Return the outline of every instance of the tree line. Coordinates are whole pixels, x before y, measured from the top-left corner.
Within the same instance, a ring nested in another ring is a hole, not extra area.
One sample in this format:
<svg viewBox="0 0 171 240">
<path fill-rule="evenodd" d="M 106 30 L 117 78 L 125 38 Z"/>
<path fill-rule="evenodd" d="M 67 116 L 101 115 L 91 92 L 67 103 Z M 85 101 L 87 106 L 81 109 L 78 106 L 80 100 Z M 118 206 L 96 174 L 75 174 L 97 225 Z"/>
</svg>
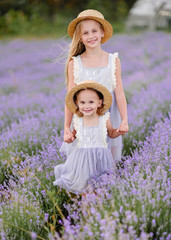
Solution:
<svg viewBox="0 0 171 240">
<path fill-rule="evenodd" d="M 63 13 L 67 15 L 74 16 L 78 14 L 81 10 L 92 8 L 100 11 L 109 19 L 117 19 L 122 18 L 127 15 L 128 12 L 136 0 L 81 0 L 0 0 L 0 16 L 2 16 L 12 9 L 16 11 L 21 11 L 25 14 L 30 18 L 31 18 L 33 14 L 37 14 L 41 17 L 46 17 L 49 21 L 53 21 L 55 14 L 59 13 Z"/>
</svg>

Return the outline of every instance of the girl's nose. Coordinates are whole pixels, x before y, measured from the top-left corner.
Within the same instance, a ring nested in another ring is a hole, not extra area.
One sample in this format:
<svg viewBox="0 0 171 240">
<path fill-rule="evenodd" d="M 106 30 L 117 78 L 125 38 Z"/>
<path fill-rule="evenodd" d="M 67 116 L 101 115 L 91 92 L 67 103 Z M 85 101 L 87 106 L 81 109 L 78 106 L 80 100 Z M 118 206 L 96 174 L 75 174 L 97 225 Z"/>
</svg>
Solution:
<svg viewBox="0 0 171 240">
<path fill-rule="evenodd" d="M 93 33 L 91 31 L 89 34 L 89 38 L 92 38 L 93 37 Z"/>
<path fill-rule="evenodd" d="M 87 104 L 86 103 L 85 108 L 89 108 L 89 104 Z"/>
</svg>

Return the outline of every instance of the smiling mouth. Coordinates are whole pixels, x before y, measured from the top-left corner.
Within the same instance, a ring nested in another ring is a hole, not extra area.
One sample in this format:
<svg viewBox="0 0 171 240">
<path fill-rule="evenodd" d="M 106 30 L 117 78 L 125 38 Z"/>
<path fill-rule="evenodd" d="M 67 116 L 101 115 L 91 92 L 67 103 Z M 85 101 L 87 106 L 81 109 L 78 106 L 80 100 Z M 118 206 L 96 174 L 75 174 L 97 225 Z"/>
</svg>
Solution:
<svg viewBox="0 0 171 240">
<path fill-rule="evenodd" d="M 88 43 L 93 43 L 97 41 L 95 40 L 90 40 L 92 41 L 88 41 Z"/>
</svg>

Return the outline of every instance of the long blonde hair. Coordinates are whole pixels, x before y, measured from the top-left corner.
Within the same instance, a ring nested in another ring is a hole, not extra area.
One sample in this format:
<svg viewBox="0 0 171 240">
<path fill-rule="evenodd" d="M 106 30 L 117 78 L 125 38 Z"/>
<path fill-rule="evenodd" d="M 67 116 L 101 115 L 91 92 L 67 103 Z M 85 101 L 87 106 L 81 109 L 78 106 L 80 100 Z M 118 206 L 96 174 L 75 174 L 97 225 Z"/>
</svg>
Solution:
<svg viewBox="0 0 171 240">
<path fill-rule="evenodd" d="M 66 64 L 66 83 L 68 87 L 68 67 L 69 63 L 71 60 L 73 56 L 77 56 L 81 54 L 86 50 L 84 44 L 80 41 L 81 39 L 81 22 L 83 21 L 80 21 L 77 25 L 75 29 L 71 44 L 70 44 L 69 48 L 69 52 Z"/>
</svg>

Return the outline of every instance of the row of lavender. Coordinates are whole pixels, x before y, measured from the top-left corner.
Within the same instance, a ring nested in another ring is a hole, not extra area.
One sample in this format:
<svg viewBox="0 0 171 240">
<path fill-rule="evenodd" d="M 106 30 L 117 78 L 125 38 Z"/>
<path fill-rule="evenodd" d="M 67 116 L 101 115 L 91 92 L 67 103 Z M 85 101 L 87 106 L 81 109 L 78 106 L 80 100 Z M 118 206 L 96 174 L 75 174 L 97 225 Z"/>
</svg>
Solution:
<svg viewBox="0 0 171 240">
<path fill-rule="evenodd" d="M 26 153 L 30 155 L 34 155 L 42 148 L 42 144 L 46 144 L 49 140 L 51 135 L 54 135 L 54 129 L 56 129 L 59 133 L 63 127 L 63 123 L 64 111 L 63 112 L 65 91 L 64 84 L 64 60 L 60 56 L 62 53 L 62 41 L 59 41 L 57 45 L 56 45 L 55 41 L 48 40 L 27 42 L 22 40 L 15 40 L 8 43 L 1 42 L 0 51 L 2 52 L 1 57 L 1 68 L 0 113 L 0 164 L 4 174 L 1 175 L 1 184 L 5 178 L 5 170 L 12 165 L 11 159 L 23 159 L 22 155 Z M 55 56 L 61 63 L 55 63 Z"/>
<path fill-rule="evenodd" d="M 1 42 L 1 56 L 0 125 L 1 136 L 0 157 L 1 182 L 8 177 L 8 186 L 1 186 L 1 194 L 2 200 L 0 215 L 1 220 L 0 225 L 4 239 L 19 239 L 28 238 L 30 231 L 34 239 L 34 232 L 43 238 L 49 232 L 51 238 L 55 232 L 54 226 L 61 227 L 58 221 L 63 215 L 67 216 L 67 212 L 63 207 L 63 201 L 68 201 L 66 194 L 53 187 L 52 183 L 54 178 L 53 171 L 54 165 L 64 160 L 64 156 L 60 156 L 58 150 L 62 140 L 58 135 L 63 127 L 64 86 L 64 78 L 63 74 L 64 68 L 63 60 L 65 45 L 64 41 L 56 44 L 52 41 L 14 41 L 7 44 Z M 171 58 L 171 52 L 169 52 L 170 36 L 159 32 L 142 36 L 119 36 L 111 40 L 104 48 L 110 52 L 114 50 L 119 51 L 123 67 L 123 79 L 126 95 L 128 99 L 128 108 L 130 131 L 124 139 L 124 149 L 125 155 L 129 154 L 131 149 L 137 148 L 154 127 L 155 123 L 165 118 L 168 125 L 170 124 L 167 119 L 169 110 L 171 83 L 169 86 L 169 77 L 170 73 L 169 62 Z M 142 226 L 148 226 L 150 220 L 141 216 L 144 210 L 137 214 L 130 200 L 134 199 L 135 205 L 144 204 L 148 202 L 145 198 L 143 204 L 142 199 L 136 201 L 131 193 L 129 203 L 125 201 L 123 205 L 115 203 L 110 199 L 117 199 L 116 196 L 124 196 L 124 192 L 117 190 L 116 186 L 124 186 L 123 189 L 128 188 L 120 178 L 113 180 L 114 176 L 110 174 L 113 196 L 110 190 L 104 193 L 104 199 L 100 193 L 99 203 L 103 210 L 101 214 L 104 221 L 111 219 L 110 225 L 115 218 L 121 221 L 116 220 L 121 228 L 115 228 L 121 230 L 110 234 L 108 239 L 118 238 L 128 232 L 130 239 L 134 239 L 142 234 L 148 239 L 153 238 L 152 234 L 158 227 L 149 230 Z M 78 235 L 79 231 L 83 238 L 95 238 L 95 232 L 101 235 L 104 231 L 97 224 L 94 218 L 94 210 L 88 202 L 85 209 L 90 213 L 86 223 L 81 219 L 82 225 L 75 230 L 68 226 L 69 222 L 65 221 L 65 236 L 75 239 L 71 233 Z M 140 182 L 135 178 L 130 177 L 134 175 L 129 166 L 126 177 L 126 164 L 124 169 L 121 173 L 123 179 L 131 178 L 128 182 L 135 185 L 138 192 Z M 129 224 L 125 222 L 127 210 L 136 215 L 138 224 L 132 223 L 133 227 L 128 229 Z M 116 212 L 112 206 L 123 208 L 122 215 L 111 217 L 112 212 Z M 158 236 L 163 237 L 168 236 L 167 226 L 159 230 Z M 112 210 L 106 216 L 106 202 Z M 58 64 L 53 64 L 50 60 L 57 56 Z M 170 154 L 166 144 L 166 152 L 163 159 L 167 160 L 166 156 Z M 81 206 L 82 211 L 85 206 L 84 202 L 75 204 Z M 163 146 L 155 152 L 162 153 Z M 135 154 L 131 160 L 138 158 L 139 154 Z M 164 188 L 163 193 L 165 197 L 167 189 Z M 91 232 L 87 237 L 84 232 Z M 90 231 L 83 228 L 85 224 Z M 135 44 L 141 46 L 135 49 Z M 161 159 L 155 156 L 157 162 Z M 153 224 L 157 219 L 155 214 Z M 148 155 L 148 151 L 143 149 L 144 152 Z M 158 210 L 151 209 L 152 213 Z M 167 208 L 168 202 L 163 206 Z M 169 133 L 165 131 L 167 138 Z"/>
<path fill-rule="evenodd" d="M 64 229 L 63 238 L 68 240 L 73 239 L 120 239 L 124 240 L 129 239 L 140 239 L 144 240 L 149 239 L 171 239 L 170 225 L 171 213 L 170 209 L 171 199 L 171 160 L 170 156 L 171 136 L 171 116 L 169 113 L 169 117 L 155 125 L 154 132 L 146 139 L 140 152 L 135 151 L 132 157 L 128 157 L 124 162 L 122 168 L 118 170 L 116 174 L 112 172 L 94 180 L 94 185 L 98 194 L 95 194 L 93 191 L 82 200 L 81 204 L 76 199 L 75 204 L 67 205 L 67 208 L 70 213 L 69 218 L 63 221 L 64 225 Z M 74 225 L 68 220 L 74 219 Z"/>
<path fill-rule="evenodd" d="M 54 178 L 52 168 L 56 163 L 61 161 L 61 157 L 58 153 L 58 149 L 60 145 L 61 139 L 52 137 L 50 144 L 46 145 L 41 154 L 33 157 L 29 157 L 19 166 L 14 166 L 13 173 L 19 179 L 17 184 L 15 178 L 11 178 L 9 183 L 10 191 L 4 191 L 3 196 L 4 200 L 1 206 L 1 233 L 2 239 L 35 239 L 51 239 L 49 240 L 64 239 L 70 240 L 77 239 L 120 239 L 124 240 L 131 239 L 137 239 L 141 240 L 152 239 L 171 240 L 170 227 L 171 214 L 170 210 L 171 198 L 171 160 L 170 156 L 171 136 L 171 114 L 169 116 L 156 124 L 154 130 L 150 136 L 146 138 L 140 151 L 135 151 L 132 157 L 127 157 L 121 168 L 118 168 L 116 173 L 112 172 L 104 175 L 99 178 L 98 176 L 91 181 L 88 194 L 81 199 L 79 196 L 71 201 L 65 192 L 56 189 L 51 185 Z M 59 233 L 60 229 L 62 232 L 62 239 Z M 67 216 L 65 214 L 67 209 Z"/>
</svg>

